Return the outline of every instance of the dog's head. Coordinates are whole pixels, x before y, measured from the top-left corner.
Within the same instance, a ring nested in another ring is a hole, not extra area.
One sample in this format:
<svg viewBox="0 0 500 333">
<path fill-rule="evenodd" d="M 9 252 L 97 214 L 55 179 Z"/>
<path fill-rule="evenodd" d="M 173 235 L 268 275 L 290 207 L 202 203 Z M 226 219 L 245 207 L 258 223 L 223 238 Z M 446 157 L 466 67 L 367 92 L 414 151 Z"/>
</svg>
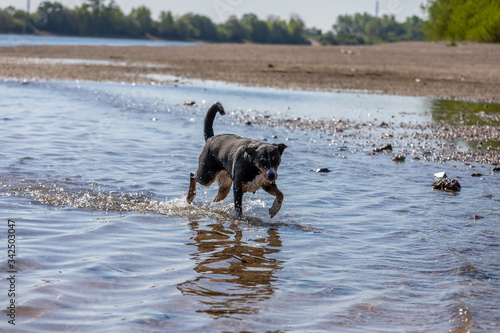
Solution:
<svg viewBox="0 0 500 333">
<path fill-rule="evenodd" d="M 266 175 L 266 180 L 270 182 L 275 181 L 278 177 L 277 170 L 280 164 L 282 155 L 284 150 L 287 146 L 283 144 L 264 144 L 257 148 L 246 148 L 245 151 L 252 159 L 254 164 L 259 170 L 262 174 Z"/>
</svg>

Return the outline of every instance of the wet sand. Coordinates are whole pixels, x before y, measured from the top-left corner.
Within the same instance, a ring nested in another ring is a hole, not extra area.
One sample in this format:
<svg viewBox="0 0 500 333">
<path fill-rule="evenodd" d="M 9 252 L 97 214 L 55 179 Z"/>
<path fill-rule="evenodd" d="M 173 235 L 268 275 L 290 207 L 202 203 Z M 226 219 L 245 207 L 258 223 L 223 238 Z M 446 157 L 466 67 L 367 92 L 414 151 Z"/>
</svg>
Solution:
<svg viewBox="0 0 500 333">
<path fill-rule="evenodd" d="M 22 79 L 44 79 L 81 80 L 173 84 L 177 84 L 175 79 L 169 81 L 155 79 L 146 75 L 155 74 L 225 81 L 249 85 L 314 90 L 358 90 L 386 94 L 423 96 L 500 102 L 500 45 L 468 43 L 453 47 L 443 43 L 413 42 L 368 46 L 332 46 L 326 47 L 308 46 L 236 44 L 206 44 L 189 46 L 161 47 L 54 46 L 25 46 L 0 48 L 0 77 Z M 60 63 L 33 60 L 39 58 L 106 60 L 104 63 Z"/>
</svg>

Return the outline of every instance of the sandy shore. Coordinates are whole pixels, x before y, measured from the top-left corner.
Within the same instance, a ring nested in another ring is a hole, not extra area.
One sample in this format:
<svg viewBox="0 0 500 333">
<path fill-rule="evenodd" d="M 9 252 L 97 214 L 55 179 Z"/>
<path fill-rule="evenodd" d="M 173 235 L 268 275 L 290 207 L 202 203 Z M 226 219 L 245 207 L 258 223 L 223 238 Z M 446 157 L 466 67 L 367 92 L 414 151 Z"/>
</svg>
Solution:
<svg viewBox="0 0 500 333">
<path fill-rule="evenodd" d="M 346 89 L 365 90 L 386 94 L 425 96 L 500 102 L 500 45 L 490 44 L 460 44 L 454 48 L 444 43 L 408 42 L 402 43 L 352 47 L 340 46 L 321 47 L 307 46 L 236 44 L 207 44 L 191 46 L 160 47 L 36 46 L 0 47 L 0 77 L 22 79 L 47 79 L 117 81 L 145 83 L 173 83 L 156 78 L 150 74 L 172 75 L 181 77 L 220 80 L 250 85 L 289 88 L 329 90 Z M 46 61 L 52 59 L 91 59 L 95 62 L 61 62 L 56 60 Z"/>
</svg>

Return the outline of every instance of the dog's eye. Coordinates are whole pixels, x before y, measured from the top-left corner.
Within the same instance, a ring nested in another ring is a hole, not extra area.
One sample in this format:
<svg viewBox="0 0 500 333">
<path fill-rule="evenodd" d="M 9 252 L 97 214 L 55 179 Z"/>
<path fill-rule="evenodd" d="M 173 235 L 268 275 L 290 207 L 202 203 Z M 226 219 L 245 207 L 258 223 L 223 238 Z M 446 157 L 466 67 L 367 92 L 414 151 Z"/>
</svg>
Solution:
<svg viewBox="0 0 500 333">
<path fill-rule="evenodd" d="M 266 165 L 267 164 L 267 160 L 263 158 L 263 159 L 260 160 L 260 164 L 262 165 Z"/>
<path fill-rule="evenodd" d="M 277 161 L 277 157 L 275 156 L 272 157 L 272 162 L 276 162 Z"/>
</svg>

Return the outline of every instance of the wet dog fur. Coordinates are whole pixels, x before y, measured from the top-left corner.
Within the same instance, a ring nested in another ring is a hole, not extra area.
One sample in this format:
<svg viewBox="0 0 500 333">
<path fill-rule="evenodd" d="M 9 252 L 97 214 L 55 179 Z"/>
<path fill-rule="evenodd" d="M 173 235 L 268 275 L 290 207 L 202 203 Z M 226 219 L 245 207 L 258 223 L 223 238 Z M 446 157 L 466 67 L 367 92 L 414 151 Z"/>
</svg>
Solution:
<svg viewBox="0 0 500 333">
<path fill-rule="evenodd" d="M 242 197 L 245 192 L 255 192 L 261 188 L 275 197 L 273 204 L 269 211 L 272 218 L 281 210 L 283 199 L 283 194 L 277 187 L 275 183 L 278 177 L 277 171 L 280 164 L 283 151 L 287 146 L 283 144 L 269 144 L 231 134 L 214 135 L 212 124 L 218 111 L 222 116 L 226 114 L 221 104 L 217 102 L 207 112 L 204 124 L 205 145 L 200 155 L 198 170 L 190 175 L 189 191 L 186 199 L 188 203 L 192 202 L 196 194 L 196 182 L 208 187 L 216 180 L 218 184 L 218 192 L 214 202 L 222 201 L 228 194 L 232 185 L 234 196 L 234 206 L 238 215 L 242 216 Z"/>
</svg>

